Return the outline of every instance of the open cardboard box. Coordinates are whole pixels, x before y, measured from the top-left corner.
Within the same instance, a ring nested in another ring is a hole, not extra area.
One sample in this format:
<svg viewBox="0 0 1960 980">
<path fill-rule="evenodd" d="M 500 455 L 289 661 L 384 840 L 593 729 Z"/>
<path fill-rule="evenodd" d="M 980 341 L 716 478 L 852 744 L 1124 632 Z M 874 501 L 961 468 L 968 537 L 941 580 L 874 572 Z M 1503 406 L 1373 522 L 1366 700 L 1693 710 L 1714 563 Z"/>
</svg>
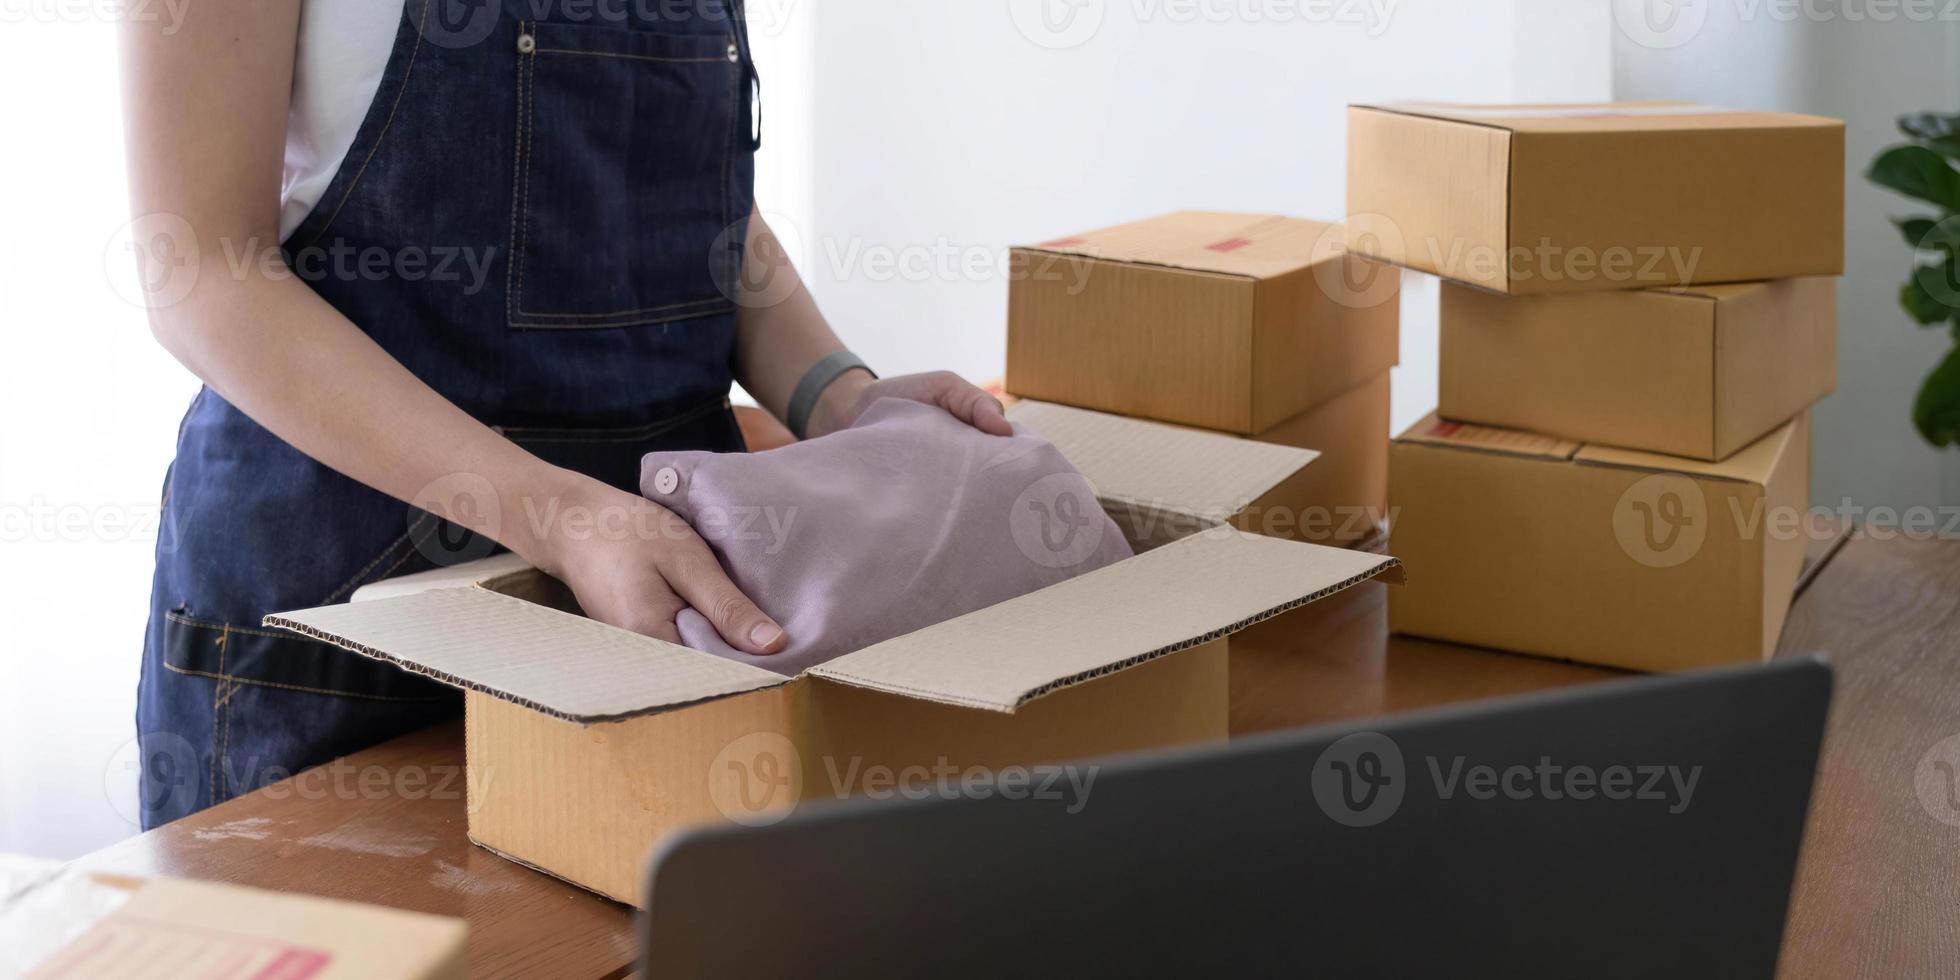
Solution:
<svg viewBox="0 0 1960 980">
<path fill-rule="evenodd" d="M 1226 737 L 1228 633 L 1380 575 L 1400 579 L 1395 558 L 1251 535 L 1229 525 L 1239 511 L 1312 461 L 1312 452 L 1024 401 L 1013 416 L 1051 439 L 1091 479 L 1106 509 L 1141 551 L 1135 557 L 1039 591 L 845 655 L 791 678 L 584 619 L 564 587 L 509 555 L 369 586 L 345 604 L 268 616 L 266 621 L 465 689 L 470 837 L 482 846 L 621 901 L 640 903 L 640 865 L 655 842 L 678 827 L 704 821 L 768 822 L 802 801 L 857 794 L 870 774 L 969 774 Z"/>
</svg>

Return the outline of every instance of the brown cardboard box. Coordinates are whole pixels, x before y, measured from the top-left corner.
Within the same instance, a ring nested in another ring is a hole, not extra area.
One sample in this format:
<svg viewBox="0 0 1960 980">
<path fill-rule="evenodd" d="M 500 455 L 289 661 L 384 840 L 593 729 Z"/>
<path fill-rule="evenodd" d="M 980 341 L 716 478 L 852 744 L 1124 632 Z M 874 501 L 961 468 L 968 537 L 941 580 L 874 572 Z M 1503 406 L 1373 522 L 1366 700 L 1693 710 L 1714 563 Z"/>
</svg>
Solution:
<svg viewBox="0 0 1960 980">
<path fill-rule="evenodd" d="M 1391 403 L 1390 373 L 1385 371 L 1368 381 L 1251 437 L 1262 442 L 1317 450 L 1317 459 L 1250 505 L 1236 526 L 1258 533 L 1350 548 L 1375 537 L 1388 515 L 1388 455 Z"/>
<path fill-rule="evenodd" d="M 461 920 L 328 899 L 189 880 L 102 878 L 66 872 L 0 902 L 1 967 L 15 966 L 13 957 L 52 938 L 53 953 L 35 962 L 25 975 L 31 978 L 114 978 L 166 976 L 246 980 L 459 980 L 466 975 L 467 924 Z"/>
<path fill-rule="evenodd" d="M 1388 371 L 1254 437 L 1233 436 L 1131 419 L 1044 402 L 1014 401 L 1008 417 L 1047 436 L 1065 451 L 1095 485 L 1133 488 L 1117 521 L 1131 540 L 1162 543 L 1218 522 L 1266 536 L 1351 547 L 1377 535 L 1387 512 L 1387 451 L 1389 435 L 1390 388 Z M 1255 495 L 1233 494 L 1243 481 L 1219 481 L 1206 471 L 1211 465 L 1231 465 L 1243 450 L 1220 438 L 1301 450 L 1297 458 L 1284 452 L 1262 452 L 1277 468 L 1294 459 L 1311 460 Z M 1184 460 L 1217 459 L 1185 470 L 1164 467 L 1159 459 L 1123 456 L 1106 448 L 1125 444 L 1113 434 L 1148 427 Z"/>
<path fill-rule="evenodd" d="M 1637 670 L 1664 671 L 1763 659 L 1774 651 L 1805 552 L 1803 511 L 1808 502 L 1809 426 L 1804 414 L 1721 462 L 1706 462 L 1570 442 L 1539 434 L 1424 419 L 1391 445 L 1392 548 L 1415 572 L 1390 599 L 1390 626 L 1400 633 Z"/>
<path fill-rule="evenodd" d="M 1386 372 L 1273 427 L 1253 435 L 1235 437 L 1311 451 L 1312 462 L 1253 500 L 1216 500 L 1215 485 L 1200 486 L 1207 499 L 1199 503 L 1185 502 L 1185 511 L 1206 513 L 1253 533 L 1344 547 L 1357 547 L 1382 536 L 1387 517 L 1387 461 L 1391 406 L 1390 372 Z M 1023 403 L 991 382 L 985 389 L 996 393 L 1008 407 L 1011 418 L 1057 438 L 1051 428 L 1080 448 L 1093 481 L 1097 468 L 1115 462 L 1089 448 L 1102 442 L 1094 419 L 1112 419 L 1117 426 L 1142 422 L 1041 402 L 1027 402 L 1031 409 L 1017 408 Z M 1127 532 L 1133 540 L 1152 538 L 1153 528 L 1134 528 Z M 1158 537 L 1165 541 L 1193 530 L 1187 526 Z M 1144 514 L 1147 519 L 1161 521 L 1161 515 Z M 1139 475 L 1123 474 L 1118 479 L 1138 479 Z"/>
<path fill-rule="evenodd" d="M 1395 270 L 1346 254 L 1339 226 L 1286 217 L 1205 212 L 1180 212 L 1011 251 L 1006 389 L 1017 396 L 1239 434 L 1260 433 L 1390 369 L 1398 358 L 1399 275 Z"/>
<path fill-rule="evenodd" d="M 640 900 L 640 872 L 649 849 L 671 830 L 703 821 L 769 822 L 800 802 L 871 792 L 870 779 L 936 786 L 941 778 L 1226 737 L 1226 636 L 1244 626 L 1400 568 L 1392 558 L 1253 535 L 1226 526 L 1235 515 L 1225 502 L 1255 500 L 1313 459 L 1312 452 L 1084 412 L 1048 435 L 1094 482 L 1104 507 L 1146 552 L 1033 593 L 854 652 L 791 678 L 601 624 L 578 615 L 563 587 L 510 556 L 369 586 L 347 604 L 270 616 L 267 625 L 296 631 L 466 688 L 470 838 L 484 847 L 625 902 Z M 1016 415 L 1042 406 L 1022 401 Z"/>
<path fill-rule="evenodd" d="M 1430 103 L 1349 106 L 1347 232 L 1353 251 L 1501 292 L 1523 294 L 1839 275 L 1843 270 L 1844 124 L 1835 119 L 1780 113 L 1741 112 L 1676 103 L 1649 102 L 1584 105 L 1471 106 Z"/>
<path fill-rule="evenodd" d="M 1723 459 L 1801 412 L 1835 390 L 1836 282 L 1828 277 L 1651 290 L 1512 297 L 1444 281 L 1440 301 L 1440 414 L 1444 418 L 1539 432 L 1572 439 L 1709 460 Z"/>
</svg>

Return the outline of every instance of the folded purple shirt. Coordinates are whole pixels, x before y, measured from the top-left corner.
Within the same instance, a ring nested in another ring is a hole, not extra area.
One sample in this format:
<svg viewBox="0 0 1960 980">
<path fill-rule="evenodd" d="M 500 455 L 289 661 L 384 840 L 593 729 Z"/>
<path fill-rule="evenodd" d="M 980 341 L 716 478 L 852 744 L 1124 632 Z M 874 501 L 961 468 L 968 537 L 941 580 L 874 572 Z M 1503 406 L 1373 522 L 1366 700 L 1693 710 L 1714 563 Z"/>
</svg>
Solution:
<svg viewBox="0 0 1960 980">
<path fill-rule="evenodd" d="M 784 628 L 790 638 L 784 652 L 756 657 L 729 647 L 700 613 L 684 608 L 676 622 L 685 645 L 790 675 L 844 654 L 1044 587 L 1131 556 L 1131 548 L 1098 504 L 1090 484 L 1046 439 L 1017 427 L 1014 437 L 987 436 L 938 408 L 907 400 L 880 399 L 850 429 L 762 453 L 668 452 L 643 457 L 642 494 L 684 518 L 709 544 L 736 585 Z"/>
</svg>

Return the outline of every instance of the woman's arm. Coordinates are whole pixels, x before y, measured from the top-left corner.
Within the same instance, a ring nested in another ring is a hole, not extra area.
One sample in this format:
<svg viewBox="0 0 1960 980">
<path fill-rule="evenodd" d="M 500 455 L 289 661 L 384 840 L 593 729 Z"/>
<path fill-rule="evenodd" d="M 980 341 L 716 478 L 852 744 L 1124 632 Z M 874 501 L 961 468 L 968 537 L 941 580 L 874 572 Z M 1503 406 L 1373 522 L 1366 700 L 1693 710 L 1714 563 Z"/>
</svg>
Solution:
<svg viewBox="0 0 1960 980">
<path fill-rule="evenodd" d="M 826 322 L 785 251 L 759 212 L 752 213 L 748 226 L 743 272 L 741 277 L 736 348 L 736 376 L 757 401 L 779 419 L 785 419 L 792 393 L 808 367 L 843 346 Z M 871 401 L 881 397 L 897 397 L 938 405 L 982 431 L 998 435 L 1012 435 L 998 400 L 952 373 L 936 372 L 875 380 L 862 369 L 852 369 L 827 386 L 811 414 L 808 435 L 814 437 L 848 426 Z"/>
<path fill-rule="evenodd" d="M 172 254 L 190 259 L 165 282 L 195 282 L 182 298 L 154 296 L 149 318 L 154 334 L 170 352 L 229 402 L 307 455 L 371 487 L 477 530 L 500 527 L 499 541 L 569 584 L 589 614 L 609 623 L 677 641 L 672 618 L 684 601 L 711 619 L 731 646 L 759 654 L 782 649 L 783 633 L 730 582 L 705 544 L 678 517 L 636 496 L 543 462 L 480 423 L 436 393 L 283 267 L 225 261 L 226 252 L 277 247 L 283 154 L 300 0 L 203 0 L 173 34 L 133 18 L 123 24 L 123 80 L 132 208 L 137 220 L 138 240 L 157 230 L 188 228 L 195 241 L 171 241 Z M 529 521 L 527 514 L 566 512 L 572 505 L 587 507 L 616 533 L 574 539 Z M 500 498 L 463 508 L 433 497 L 438 482 L 458 473 L 481 476 Z"/>
</svg>

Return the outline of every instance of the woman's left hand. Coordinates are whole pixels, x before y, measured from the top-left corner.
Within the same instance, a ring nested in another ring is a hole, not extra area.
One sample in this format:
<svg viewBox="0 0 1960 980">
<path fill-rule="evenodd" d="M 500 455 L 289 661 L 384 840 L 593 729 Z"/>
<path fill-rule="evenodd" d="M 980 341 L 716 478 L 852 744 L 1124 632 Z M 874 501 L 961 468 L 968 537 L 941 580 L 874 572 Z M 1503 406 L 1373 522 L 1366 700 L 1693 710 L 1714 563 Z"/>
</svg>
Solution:
<svg viewBox="0 0 1960 980">
<path fill-rule="evenodd" d="M 809 436 L 815 437 L 850 426 L 872 402 L 880 398 L 901 398 L 938 406 L 981 431 L 992 435 L 1011 436 L 1013 432 L 999 400 L 954 373 L 941 371 L 899 376 L 874 380 L 867 372 L 854 370 L 840 377 L 825 390 L 812 417 Z"/>
</svg>

